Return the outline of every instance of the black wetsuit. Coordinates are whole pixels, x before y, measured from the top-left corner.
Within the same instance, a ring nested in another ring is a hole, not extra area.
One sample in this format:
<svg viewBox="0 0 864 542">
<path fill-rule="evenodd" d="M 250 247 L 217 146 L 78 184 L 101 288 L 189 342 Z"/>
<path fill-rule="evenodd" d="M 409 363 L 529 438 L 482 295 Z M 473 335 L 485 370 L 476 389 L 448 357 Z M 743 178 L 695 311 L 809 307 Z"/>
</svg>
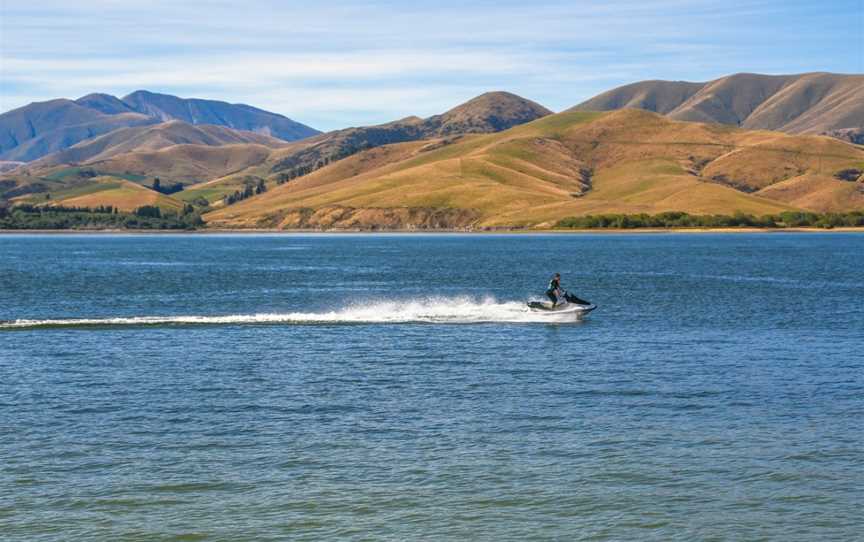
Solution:
<svg viewBox="0 0 864 542">
<path fill-rule="evenodd" d="M 557 304 L 558 300 L 558 292 L 560 288 L 560 278 L 554 277 L 550 282 L 548 288 L 546 292 L 547 297 L 552 301 L 553 305 Z"/>
</svg>

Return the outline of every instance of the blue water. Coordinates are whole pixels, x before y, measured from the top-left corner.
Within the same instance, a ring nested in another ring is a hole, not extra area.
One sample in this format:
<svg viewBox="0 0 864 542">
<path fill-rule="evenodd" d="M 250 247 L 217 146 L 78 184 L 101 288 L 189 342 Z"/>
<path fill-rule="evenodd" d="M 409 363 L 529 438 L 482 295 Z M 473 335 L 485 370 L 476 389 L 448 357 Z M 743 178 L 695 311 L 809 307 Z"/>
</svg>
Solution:
<svg viewBox="0 0 864 542">
<path fill-rule="evenodd" d="M 315 235 L 0 236 L 0 380 L 0 538 L 12 540 L 779 540 L 861 540 L 864 493 L 864 234 L 767 234 L 331 236 Z M 600 306 L 583 321 L 553 322 L 522 311 L 523 300 L 540 294 L 551 272 L 561 271 L 565 286 Z"/>
</svg>

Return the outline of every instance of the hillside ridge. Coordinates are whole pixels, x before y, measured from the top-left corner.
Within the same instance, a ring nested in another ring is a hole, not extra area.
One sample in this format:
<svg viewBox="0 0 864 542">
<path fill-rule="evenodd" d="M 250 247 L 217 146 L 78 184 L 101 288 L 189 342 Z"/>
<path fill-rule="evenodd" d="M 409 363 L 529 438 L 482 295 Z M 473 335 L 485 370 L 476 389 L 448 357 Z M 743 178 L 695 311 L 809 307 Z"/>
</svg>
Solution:
<svg viewBox="0 0 864 542">
<path fill-rule="evenodd" d="M 837 131 L 864 128 L 864 75 L 854 75 L 813 72 L 793 75 L 768 75 L 749 73 L 739 73 L 702 83 L 679 81 L 646 81 L 628 84 L 605 92 L 575 106 L 570 110 L 583 111 L 593 110 L 604 111 L 626 108 L 643 109 L 666 115 L 675 120 L 722 123 L 749 129 L 765 129 L 797 134 L 820 134 L 833 135 Z"/>
</svg>

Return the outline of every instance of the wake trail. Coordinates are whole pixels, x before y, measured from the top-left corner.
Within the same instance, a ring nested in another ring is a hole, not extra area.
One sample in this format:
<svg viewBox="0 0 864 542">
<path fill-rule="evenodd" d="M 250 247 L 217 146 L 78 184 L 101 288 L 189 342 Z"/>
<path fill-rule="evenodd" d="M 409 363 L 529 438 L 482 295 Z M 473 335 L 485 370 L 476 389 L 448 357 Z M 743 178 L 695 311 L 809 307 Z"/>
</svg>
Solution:
<svg viewBox="0 0 864 542">
<path fill-rule="evenodd" d="M 499 302 L 491 298 L 480 301 L 465 297 L 449 298 L 438 297 L 404 302 L 390 301 L 377 301 L 350 305 L 333 311 L 218 315 L 152 316 L 64 319 L 22 319 L 0 322 L 0 330 L 45 328 L 137 326 L 192 326 L 196 325 L 337 324 L 379 324 L 424 323 L 464 324 L 481 323 L 559 323 L 579 321 L 579 314 L 550 315 L 529 311 L 524 302 L 516 301 Z"/>
</svg>

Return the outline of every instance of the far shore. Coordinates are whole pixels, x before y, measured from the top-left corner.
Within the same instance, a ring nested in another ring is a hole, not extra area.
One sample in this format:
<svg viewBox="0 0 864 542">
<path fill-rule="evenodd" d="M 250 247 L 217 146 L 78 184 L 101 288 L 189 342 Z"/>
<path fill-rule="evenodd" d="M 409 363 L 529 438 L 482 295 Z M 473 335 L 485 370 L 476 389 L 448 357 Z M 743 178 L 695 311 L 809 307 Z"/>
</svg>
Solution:
<svg viewBox="0 0 864 542">
<path fill-rule="evenodd" d="M 785 232 L 806 233 L 864 233 L 864 227 L 838 227 L 829 229 L 808 227 L 771 228 L 737 227 L 735 228 L 644 228 L 622 229 L 607 228 L 585 229 L 528 229 L 512 228 L 467 230 L 463 229 L 438 229 L 430 230 L 408 229 L 383 229 L 379 230 L 357 229 L 287 229 L 283 230 L 269 229 L 208 229 L 186 230 L 146 229 L 93 229 L 33 230 L 0 230 L 0 235 L 53 234 L 136 235 L 169 234 L 194 235 L 223 234 L 398 234 L 467 234 L 471 235 L 486 234 L 490 235 L 511 234 L 614 234 L 667 233 L 671 234 L 692 233 L 708 234 L 715 233 L 781 233 Z"/>
</svg>

